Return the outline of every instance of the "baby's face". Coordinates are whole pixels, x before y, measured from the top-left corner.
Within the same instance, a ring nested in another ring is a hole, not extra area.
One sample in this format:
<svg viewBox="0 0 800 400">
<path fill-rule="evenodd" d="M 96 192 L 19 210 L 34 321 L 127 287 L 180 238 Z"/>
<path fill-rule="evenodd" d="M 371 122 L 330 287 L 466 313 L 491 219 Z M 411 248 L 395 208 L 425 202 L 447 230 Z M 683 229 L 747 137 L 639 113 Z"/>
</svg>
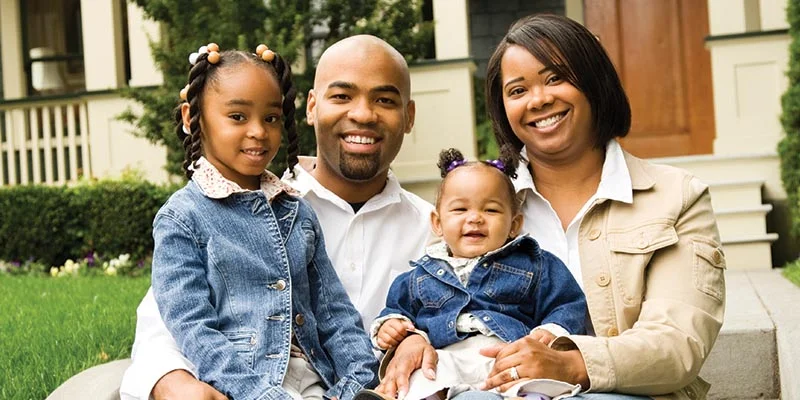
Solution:
<svg viewBox="0 0 800 400">
<path fill-rule="evenodd" d="M 432 226 L 437 235 L 444 238 L 454 257 L 473 258 L 502 247 L 508 238 L 516 236 L 522 221 L 521 214 L 513 215 L 511 200 L 504 182 L 502 173 L 482 165 L 458 167 L 449 173 L 441 194 L 438 208 L 432 215 Z"/>
</svg>

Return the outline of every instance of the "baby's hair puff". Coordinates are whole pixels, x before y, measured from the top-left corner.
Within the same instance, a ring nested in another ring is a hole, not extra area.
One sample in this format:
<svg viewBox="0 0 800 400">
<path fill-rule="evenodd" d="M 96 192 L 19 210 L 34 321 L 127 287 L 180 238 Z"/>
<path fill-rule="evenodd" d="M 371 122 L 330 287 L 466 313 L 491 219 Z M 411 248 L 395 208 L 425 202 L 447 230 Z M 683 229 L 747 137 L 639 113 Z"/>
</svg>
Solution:
<svg viewBox="0 0 800 400">
<path fill-rule="evenodd" d="M 503 181 L 505 182 L 512 205 L 512 210 L 516 213 L 519 209 L 519 205 L 516 199 L 516 192 L 512 180 L 517 177 L 516 171 L 518 163 L 518 156 L 512 145 L 506 144 L 501 149 L 498 159 L 481 161 L 467 161 L 461 152 L 453 147 L 440 152 L 437 164 L 442 178 L 436 198 L 436 207 L 438 208 L 448 174 L 457 168 L 464 167 L 484 166 L 488 168 L 496 169 L 502 173 Z"/>
<path fill-rule="evenodd" d="M 208 83 L 212 84 L 220 79 L 225 79 L 220 75 L 221 71 L 247 63 L 267 70 L 277 79 L 282 95 L 282 109 L 283 127 L 287 135 L 287 160 L 288 168 L 291 172 L 298 161 L 299 143 L 295 118 L 296 111 L 295 107 L 296 89 L 291 79 L 292 75 L 290 64 L 279 55 L 262 44 L 257 47 L 257 54 L 238 50 L 220 51 L 218 44 L 210 43 L 189 56 L 189 61 L 192 65 L 189 75 L 189 82 L 180 92 L 181 101 L 189 103 L 189 129 L 183 123 L 180 104 L 175 113 L 176 133 L 184 148 L 185 154 L 183 165 L 186 177 L 191 178 L 194 166 L 202 154 L 201 132 L 200 123 L 202 101 Z"/>
</svg>

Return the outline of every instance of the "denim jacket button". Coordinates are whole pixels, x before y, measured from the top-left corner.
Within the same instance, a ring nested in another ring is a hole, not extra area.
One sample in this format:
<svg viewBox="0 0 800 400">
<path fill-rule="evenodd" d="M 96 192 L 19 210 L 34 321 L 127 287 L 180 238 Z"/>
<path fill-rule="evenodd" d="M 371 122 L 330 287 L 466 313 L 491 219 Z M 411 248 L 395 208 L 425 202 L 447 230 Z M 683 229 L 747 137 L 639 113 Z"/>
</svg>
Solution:
<svg viewBox="0 0 800 400">
<path fill-rule="evenodd" d="M 444 275 L 445 271 L 443 269 L 439 269 L 436 273 L 439 277 L 440 276 Z"/>
<path fill-rule="evenodd" d="M 610 278 L 608 274 L 604 272 L 602 273 L 601 273 L 596 277 L 596 281 L 597 285 L 603 287 L 607 286 L 610 282 Z"/>
<path fill-rule="evenodd" d="M 297 314 L 295 318 L 295 321 L 298 326 L 302 326 L 304 324 L 305 320 L 303 315 L 301 314 Z"/>
<path fill-rule="evenodd" d="M 281 291 L 285 289 L 286 287 L 286 283 L 283 279 L 279 280 L 275 283 L 274 288 L 279 291 Z"/>
<path fill-rule="evenodd" d="M 588 238 L 593 241 L 600 237 L 601 232 L 600 231 L 599 229 L 592 229 L 589 233 L 589 234 Z"/>
<path fill-rule="evenodd" d="M 454 326 L 454 324 L 451 320 L 448 324 L 448 328 L 453 328 Z"/>
<path fill-rule="evenodd" d="M 491 319 L 492 318 L 488 316 L 484 316 L 482 319 L 484 320 L 482 321 L 490 321 Z"/>
</svg>

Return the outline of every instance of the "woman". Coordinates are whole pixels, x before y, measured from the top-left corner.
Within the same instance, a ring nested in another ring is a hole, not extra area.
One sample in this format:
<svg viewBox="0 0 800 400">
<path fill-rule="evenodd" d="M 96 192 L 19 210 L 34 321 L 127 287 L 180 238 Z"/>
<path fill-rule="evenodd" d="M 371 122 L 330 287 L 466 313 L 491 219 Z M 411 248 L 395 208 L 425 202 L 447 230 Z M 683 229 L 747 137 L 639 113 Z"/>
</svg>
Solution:
<svg viewBox="0 0 800 400">
<path fill-rule="evenodd" d="M 543 248 L 561 257 L 586 293 L 594 335 L 572 335 L 558 338 L 548 347 L 529 337 L 481 351 L 497 361 L 485 387 L 504 390 L 523 378 L 548 378 L 579 384 L 587 391 L 578 398 L 632 398 L 618 393 L 597 395 L 593 392 L 610 392 L 665 398 L 704 398 L 709 386 L 697 376 L 717 337 L 723 318 L 725 265 L 707 186 L 683 170 L 647 163 L 623 151 L 615 139 L 626 135 L 630 126 L 630 106 L 612 64 L 596 37 L 580 24 L 560 16 L 540 15 L 523 18 L 512 26 L 491 57 L 487 71 L 487 102 L 499 146 L 508 143 L 520 151 L 522 159 L 515 185 L 523 202 L 526 228 Z M 431 351 L 415 339 L 411 345 L 399 347 L 380 388 L 389 392 L 404 387 L 408 366 L 431 365 L 426 355 Z M 473 398 L 491 398 L 491 393 L 473 393 Z"/>
</svg>

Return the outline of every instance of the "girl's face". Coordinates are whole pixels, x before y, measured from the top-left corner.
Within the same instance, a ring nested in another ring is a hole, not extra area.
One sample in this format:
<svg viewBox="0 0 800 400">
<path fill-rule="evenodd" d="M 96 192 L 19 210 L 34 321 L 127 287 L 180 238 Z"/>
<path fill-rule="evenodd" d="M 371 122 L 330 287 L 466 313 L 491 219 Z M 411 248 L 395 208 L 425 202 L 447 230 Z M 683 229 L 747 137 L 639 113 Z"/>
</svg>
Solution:
<svg viewBox="0 0 800 400">
<path fill-rule="evenodd" d="M 490 167 L 482 165 L 471 165 L 459 167 L 450 172 L 442 189 L 437 209 L 431 214 L 432 226 L 435 233 L 444 239 L 453 255 L 457 257 L 473 258 L 502 247 L 508 239 L 516 236 L 522 224 L 522 214 L 513 212 L 510 197 L 501 172 Z"/>
<path fill-rule="evenodd" d="M 281 139 L 282 114 L 281 110 L 282 96 L 277 80 L 268 70 L 248 63 L 244 63 L 218 71 L 217 80 L 206 85 L 201 110 L 201 125 L 203 154 L 222 174 L 226 178 L 247 189 L 255 190 L 260 187 L 260 176 L 277 153 Z M 183 104 L 184 125 L 188 126 L 189 104 Z"/>
<path fill-rule="evenodd" d="M 530 159 L 549 160 L 573 160 L 592 150 L 595 140 L 592 124 L 592 109 L 585 95 L 574 86 L 545 66 L 522 46 L 511 45 L 506 50 L 501 60 L 501 74 L 502 96 L 507 118 L 513 131 L 526 147 Z"/>
</svg>

